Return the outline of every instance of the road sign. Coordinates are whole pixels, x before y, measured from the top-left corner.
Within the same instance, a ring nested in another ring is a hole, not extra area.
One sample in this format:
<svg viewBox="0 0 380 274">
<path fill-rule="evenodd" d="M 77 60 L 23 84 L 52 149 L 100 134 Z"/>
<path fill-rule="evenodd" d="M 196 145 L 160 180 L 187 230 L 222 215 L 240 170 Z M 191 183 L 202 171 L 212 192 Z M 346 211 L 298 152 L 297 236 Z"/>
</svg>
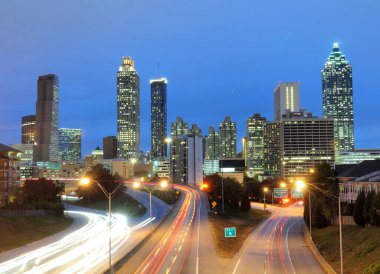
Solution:
<svg viewBox="0 0 380 274">
<path fill-rule="evenodd" d="M 217 204 L 217 202 L 215 201 L 212 202 L 212 207 L 215 208 Z"/>
<path fill-rule="evenodd" d="M 230 228 L 225 228 L 225 238 L 236 237 L 236 227 L 228 227 Z"/>
<path fill-rule="evenodd" d="M 288 197 L 288 189 L 286 188 L 274 188 L 274 198 L 284 198 Z"/>
<path fill-rule="evenodd" d="M 300 189 L 296 189 L 292 188 L 291 191 L 291 197 L 294 198 L 303 198 L 303 191 Z"/>
</svg>

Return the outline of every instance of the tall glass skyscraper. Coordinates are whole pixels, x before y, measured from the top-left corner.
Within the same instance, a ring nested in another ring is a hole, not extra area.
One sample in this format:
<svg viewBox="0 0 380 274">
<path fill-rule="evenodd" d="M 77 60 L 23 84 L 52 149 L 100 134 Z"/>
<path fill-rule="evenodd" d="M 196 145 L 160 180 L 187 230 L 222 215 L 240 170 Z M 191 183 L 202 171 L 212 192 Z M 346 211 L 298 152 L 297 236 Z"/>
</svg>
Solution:
<svg viewBox="0 0 380 274">
<path fill-rule="evenodd" d="M 253 175 L 260 174 L 264 174 L 264 130 L 266 121 L 266 117 L 261 117 L 260 113 L 256 113 L 252 117 L 247 118 L 246 128 L 246 132 L 247 136 L 245 144 L 245 156 L 246 166 L 249 173 Z"/>
<path fill-rule="evenodd" d="M 152 80 L 150 81 L 151 87 L 151 153 L 153 158 L 159 160 L 165 160 L 167 157 L 167 145 L 165 139 L 167 136 L 167 81 L 164 77 L 160 79 Z"/>
<path fill-rule="evenodd" d="M 40 76 L 37 83 L 36 119 L 35 130 L 35 140 L 36 146 L 33 153 L 33 162 L 59 161 L 59 136 L 58 132 L 59 124 L 59 83 L 58 76 L 53 74 Z"/>
<path fill-rule="evenodd" d="M 118 158 L 127 159 L 138 159 L 140 148 L 140 84 L 139 77 L 135 69 L 133 60 L 129 57 L 123 57 L 121 65 L 117 73 L 117 135 L 118 145 L 117 152 Z"/>
<path fill-rule="evenodd" d="M 220 122 L 219 127 L 219 146 L 220 144 L 219 151 L 221 159 L 236 158 L 236 122 L 232 121 L 230 117 L 226 116 L 223 122 Z"/>
<path fill-rule="evenodd" d="M 352 70 L 352 67 L 345 58 L 345 56 L 340 52 L 338 43 L 334 43 L 333 50 L 328 59 L 322 71 L 322 83 L 323 109 L 324 117 L 334 119 L 334 138 L 336 155 L 337 157 L 339 151 L 350 151 L 354 149 L 354 129 L 353 106 Z"/>
<path fill-rule="evenodd" d="M 62 161 L 77 161 L 81 159 L 81 141 L 82 131 L 81 129 L 61 128 L 59 130 L 59 150 L 60 156 Z"/>
</svg>

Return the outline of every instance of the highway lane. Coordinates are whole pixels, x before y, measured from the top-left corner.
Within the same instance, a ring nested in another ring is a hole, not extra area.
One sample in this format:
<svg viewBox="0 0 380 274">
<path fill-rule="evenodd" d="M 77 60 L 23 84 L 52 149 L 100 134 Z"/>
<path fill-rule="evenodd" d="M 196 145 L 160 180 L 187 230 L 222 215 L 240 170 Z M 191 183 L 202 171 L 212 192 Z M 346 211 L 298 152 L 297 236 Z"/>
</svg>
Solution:
<svg viewBox="0 0 380 274">
<path fill-rule="evenodd" d="M 246 241 L 242 249 L 235 257 L 228 272 L 227 273 L 295 273 L 307 273 L 314 274 L 325 273 L 314 257 L 306 244 L 303 235 L 303 207 L 298 205 L 292 205 L 289 207 L 276 207 L 268 205 L 268 208 L 272 213 L 271 217 L 260 225 L 250 236 Z M 263 204 L 254 204 L 254 206 L 262 209 Z"/>
<path fill-rule="evenodd" d="M 70 206 L 69 215 L 74 218 L 74 225 L 67 230 L 50 237 L 21 248 L 0 254 L 0 273 L 102 273 L 108 269 L 108 245 L 109 235 L 108 216 L 101 211 L 86 209 L 88 212 L 80 211 L 84 208 Z M 139 218 L 132 218 L 127 221 L 126 217 L 118 214 L 112 214 L 112 263 L 116 262 L 147 236 L 151 230 L 148 210 L 145 215 Z M 153 226 L 157 225 L 158 219 L 162 220 L 169 210 L 168 206 L 156 197 L 153 197 L 152 201 L 153 217 Z M 149 194 L 138 192 L 129 193 L 138 198 L 145 207 L 149 209 Z"/>
<path fill-rule="evenodd" d="M 196 190 L 182 185 L 171 185 L 182 192 L 179 200 L 173 210 L 173 211 L 148 240 L 137 252 L 120 266 L 116 272 L 121 273 L 179 273 L 183 272 L 185 261 L 189 257 L 191 245 L 199 240 L 196 233 L 196 222 L 199 218 L 200 193 Z M 197 267 L 197 263 L 193 265 L 194 269 Z"/>
</svg>

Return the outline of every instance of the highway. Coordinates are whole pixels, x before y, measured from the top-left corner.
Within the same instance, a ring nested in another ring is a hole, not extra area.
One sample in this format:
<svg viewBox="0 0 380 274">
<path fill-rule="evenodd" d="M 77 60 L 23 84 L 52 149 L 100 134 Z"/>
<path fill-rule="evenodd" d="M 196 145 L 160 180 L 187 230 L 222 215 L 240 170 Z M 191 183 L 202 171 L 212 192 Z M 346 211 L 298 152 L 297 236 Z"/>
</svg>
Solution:
<svg viewBox="0 0 380 274">
<path fill-rule="evenodd" d="M 303 206 L 294 204 L 288 207 L 267 206 L 272 213 L 271 217 L 264 222 L 248 237 L 241 250 L 235 257 L 227 273 L 274 273 L 302 273 L 314 274 L 325 273 L 316 260 L 307 246 L 303 236 Z M 254 207 L 262 209 L 264 205 L 260 204 L 252 203 Z"/>
<path fill-rule="evenodd" d="M 0 273 L 102 273 L 108 269 L 109 244 L 109 236 L 108 215 L 96 210 L 86 209 L 70 206 L 72 210 L 68 211 L 69 215 L 74 218 L 74 225 L 68 229 L 50 237 L 23 247 L 0 254 Z M 149 219 L 149 212 L 139 218 L 131 219 L 127 221 L 126 217 L 119 214 L 112 214 L 112 264 L 126 255 L 129 251 L 149 234 L 151 229 L 151 223 L 156 226 L 160 218 L 161 221 L 170 209 L 164 202 L 153 196 L 152 203 L 153 214 L 154 212 L 152 223 Z M 136 191 L 132 191 L 131 195 L 139 198 L 146 208 L 149 208 L 149 194 Z"/>
</svg>

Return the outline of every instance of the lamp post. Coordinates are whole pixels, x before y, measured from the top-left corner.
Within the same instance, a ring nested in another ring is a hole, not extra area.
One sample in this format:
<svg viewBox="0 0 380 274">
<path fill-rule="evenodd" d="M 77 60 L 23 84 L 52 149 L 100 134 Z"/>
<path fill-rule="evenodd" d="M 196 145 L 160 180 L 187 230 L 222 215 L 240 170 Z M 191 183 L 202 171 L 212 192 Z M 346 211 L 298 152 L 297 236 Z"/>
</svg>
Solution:
<svg viewBox="0 0 380 274">
<path fill-rule="evenodd" d="M 154 188 L 153 189 L 145 187 L 145 185 L 142 185 L 149 193 L 149 199 L 150 207 L 149 205 L 150 219 L 150 224 L 152 221 L 152 193 L 157 187 L 157 186 Z M 169 184 L 167 183 L 169 182 L 165 181 L 166 180 L 160 182 L 159 186 L 163 188 L 167 188 Z M 140 183 L 136 181 L 137 182 L 134 182 L 132 186 L 134 189 L 138 189 L 141 185 Z"/>
<path fill-rule="evenodd" d="M 88 185 L 92 182 L 95 182 L 98 186 L 101 189 L 108 199 L 108 210 L 109 220 L 108 224 L 109 228 L 109 268 L 111 272 L 111 265 L 112 267 L 111 260 L 111 244 L 112 246 L 111 233 L 112 229 L 111 224 L 111 210 L 112 198 L 117 191 L 123 184 L 119 184 L 112 192 L 108 192 L 98 181 L 92 179 L 86 178 L 82 178 L 80 182 L 80 184 L 84 185 Z"/>
<path fill-rule="evenodd" d="M 265 186 L 263 189 L 264 199 L 263 197 L 264 207 L 264 212 L 266 209 L 266 193 L 268 190 L 267 186 L 266 188 Z"/>
</svg>

